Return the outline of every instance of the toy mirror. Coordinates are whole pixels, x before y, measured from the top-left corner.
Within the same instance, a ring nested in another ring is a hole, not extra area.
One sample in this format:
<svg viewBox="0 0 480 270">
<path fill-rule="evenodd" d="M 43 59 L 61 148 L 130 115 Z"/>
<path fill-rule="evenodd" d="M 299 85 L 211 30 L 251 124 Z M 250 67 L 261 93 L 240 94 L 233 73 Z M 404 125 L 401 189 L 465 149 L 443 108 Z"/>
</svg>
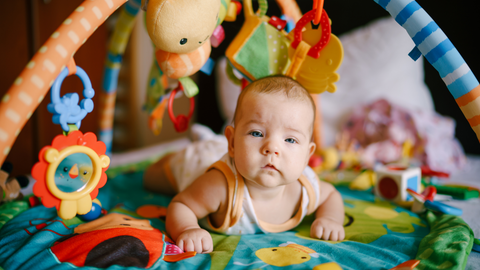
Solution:
<svg viewBox="0 0 480 270">
<path fill-rule="evenodd" d="M 87 184 L 91 178 L 93 170 L 93 164 L 90 158 L 87 154 L 83 153 L 75 153 L 69 155 L 62 160 L 59 164 L 55 172 L 54 178 L 55 180 L 55 184 L 60 191 L 68 193 L 79 191 L 85 188 Z"/>
<path fill-rule="evenodd" d="M 83 215 L 89 212 L 92 207 L 92 200 L 96 198 L 98 191 L 106 182 L 106 176 L 105 172 L 110 163 L 109 157 L 105 155 L 106 148 L 104 143 L 97 140 L 95 134 L 91 133 L 82 134 L 80 131 L 73 131 L 66 135 L 59 135 L 54 138 L 51 146 L 44 147 L 40 152 L 39 157 L 39 162 L 32 168 L 32 175 L 37 181 L 34 186 L 33 190 L 35 195 L 42 198 L 42 203 L 47 207 L 56 207 L 60 217 L 64 219 L 71 219 L 77 214 Z"/>
</svg>

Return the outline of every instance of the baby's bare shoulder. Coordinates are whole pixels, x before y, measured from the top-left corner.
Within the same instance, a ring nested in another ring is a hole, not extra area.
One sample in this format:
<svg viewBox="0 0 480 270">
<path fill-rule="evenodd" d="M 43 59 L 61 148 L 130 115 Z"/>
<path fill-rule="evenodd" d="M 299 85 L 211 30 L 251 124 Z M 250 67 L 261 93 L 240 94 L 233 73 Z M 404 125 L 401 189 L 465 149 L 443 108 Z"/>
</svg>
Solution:
<svg viewBox="0 0 480 270">
<path fill-rule="evenodd" d="M 227 194 L 227 184 L 225 176 L 219 171 L 215 169 L 212 169 L 201 175 L 187 188 L 176 196 L 175 195 L 174 201 L 180 201 L 190 206 L 195 205 L 207 208 L 209 212 L 216 211 L 220 205 L 223 205 L 226 200 Z"/>
</svg>

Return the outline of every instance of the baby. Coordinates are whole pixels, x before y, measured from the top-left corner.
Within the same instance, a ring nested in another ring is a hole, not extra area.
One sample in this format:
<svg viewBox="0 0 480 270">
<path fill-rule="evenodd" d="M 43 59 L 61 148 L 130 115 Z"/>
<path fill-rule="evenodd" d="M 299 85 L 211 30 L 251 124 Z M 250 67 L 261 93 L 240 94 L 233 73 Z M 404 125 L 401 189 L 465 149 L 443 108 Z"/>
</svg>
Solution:
<svg viewBox="0 0 480 270">
<path fill-rule="evenodd" d="M 272 76 L 255 81 L 246 87 L 239 96 L 234 117 L 234 125 L 226 127 L 225 134 L 228 144 L 228 152 L 191 183 L 183 183 L 174 177 L 175 154 L 165 157 L 145 171 L 144 184 L 148 189 L 173 194 L 178 193 L 171 202 L 167 210 L 166 227 L 167 231 L 180 248 L 186 251 L 195 251 L 201 253 L 210 253 L 213 249 L 212 237 L 205 229 L 226 234 L 245 234 L 283 232 L 295 228 L 306 215 L 315 212 L 315 220 L 311 226 L 310 235 L 312 237 L 335 241 L 343 240 L 345 236 L 343 225 L 344 217 L 344 205 L 339 192 L 330 184 L 319 180 L 311 168 L 307 166 L 310 157 L 315 151 L 315 144 L 311 141 L 313 129 L 315 106 L 310 94 L 298 83 L 291 78 L 280 76 Z M 195 164 L 184 164 L 180 166 L 195 166 Z"/>
</svg>

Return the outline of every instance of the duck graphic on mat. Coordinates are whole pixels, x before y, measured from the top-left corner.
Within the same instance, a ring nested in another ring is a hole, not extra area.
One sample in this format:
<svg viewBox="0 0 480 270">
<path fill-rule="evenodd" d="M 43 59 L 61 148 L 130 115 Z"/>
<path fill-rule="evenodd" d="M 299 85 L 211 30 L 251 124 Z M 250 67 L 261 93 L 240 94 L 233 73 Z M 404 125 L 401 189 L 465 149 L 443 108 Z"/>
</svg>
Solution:
<svg viewBox="0 0 480 270">
<path fill-rule="evenodd" d="M 288 242 L 281 244 L 277 247 L 273 247 L 263 248 L 256 251 L 255 254 L 261 261 L 257 261 L 246 265 L 250 265 L 258 263 L 267 263 L 260 268 L 270 265 L 281 267 L 299 264 L 309 261 L 312 257 L 317 258 L 320 254 L 313 250 L 307 247 L 297 244 L 293 242 Z M 235 265 L 240 265 L 245 266 L 245 264 L 238 262 L 234 262 Z"/>
<path fill-rule="evenodd" d="M 300 264 L 310 260 L 312 256 L 313 257 L 317 258 L 320 254 L 307 247 L 297 244 L 293 242 L 289 242 L 278 245 L 280 247 L 267 248 L 263 248 L 256 251 L 254 254 L 264 262 L 271 265 L 278 266 L 287 266 L 296 264 Z"/>
</svg>

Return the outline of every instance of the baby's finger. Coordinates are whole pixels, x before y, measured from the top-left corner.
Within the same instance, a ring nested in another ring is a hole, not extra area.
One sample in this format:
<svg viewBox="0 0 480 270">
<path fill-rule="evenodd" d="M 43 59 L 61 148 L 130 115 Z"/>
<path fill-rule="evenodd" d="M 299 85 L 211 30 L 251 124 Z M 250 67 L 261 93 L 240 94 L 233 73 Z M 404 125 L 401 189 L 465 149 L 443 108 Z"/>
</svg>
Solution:
<svg viewBox="0 0 480 270">
<path fill-rule="evenodd" d="M 177 242 L 177 246 L 178 246 L 180 250 L 184 250 L 184 241 L 182 240 L 178 240 Z"/>
<path fill-rule="evenodd" d="M 204 239 L 203 237 L 201 241 L 203 249 L 203 253 L 209 253 L 213 251 L 213 244 L 211 239 L 205 237 Z"/>
<path fill-rule="evenodd" d="M 338 232 L 334 230 L 333 230 L 330 235 L 330 240 L 333 241 L 338 241 Z"/>
<path fill-rule="evenodd" d="M 194 243 L 192 239 L 188 239 L 184 240 L 184 251 L 188 252 L 195 251 L 195 247 Z"/>
<path fill-rule="evenodd" d="M 317 227 L 313 227 L 311 230 L 310 236 L 313 238 L 317 238 L 320 239 L 323 233 L 323 227 L 319 226 L 315 226 Z"/>
<path fill-rule="evenodd" d="M 195 252 L 200 253 L 204 252 L 203 251 L 202 245 L 202 241 L 201 238 L 199 239 L 195 239 L 194 244 L 194 248 Z"/>
<path fill-rule="evenodd" d="M 342 228 L 339 232 L 339 236 L 338 241 L 341 241 L 345 239 L 345 230 Z"/>
<path fill-rule="evenodd" d="M 329 240 L 330 239 L 331 231 L 332 233 L 331 229 L 325 228 L 324 227 L 324 231 L 323 234 L 321 238 L 325 240 Z"/>
</svg>

